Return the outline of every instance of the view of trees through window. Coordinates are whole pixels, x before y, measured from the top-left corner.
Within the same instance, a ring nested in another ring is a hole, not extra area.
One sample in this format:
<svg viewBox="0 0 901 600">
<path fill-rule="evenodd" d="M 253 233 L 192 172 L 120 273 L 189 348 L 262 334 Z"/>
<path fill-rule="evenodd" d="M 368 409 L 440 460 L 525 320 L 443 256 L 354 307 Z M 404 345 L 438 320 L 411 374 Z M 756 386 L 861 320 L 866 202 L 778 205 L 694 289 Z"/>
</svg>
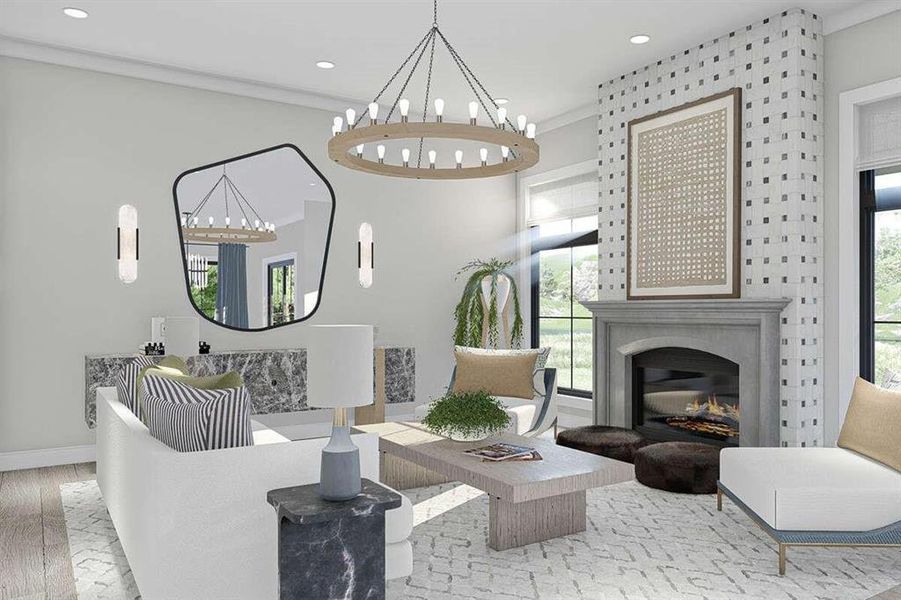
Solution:
<svg viewBox="0 0 901 600">
<path fill-rule="evenodd" d="M 211 319 L 215 320 L 216 316 L 216 301 L 218 285 L 218 276 L 217 263 L 213 262 L 207 265 L 207 271 L 206 286 L 202 288 L 193 283 L 191 285 L 191 293 L 194 303 L 200 310 L 204 314 Z"/>
<path fill-rule="evenodd" d="M 586 394 L 592 391 L 592 322 L 590 312 L 579 303 L 597 299 L 598 273 L 598 255 L 595 217 L 543 224 L 538 229 L 533 251 L 537 264 L 533 266 L 533 283 L 538 289 L 532 296 L 538 303 L 531 308 L 536 317 L 533 321 L 538 347 L 551 346 L 548 366 L 557 368 L 559 389 Z"/>
<path fill-rule="evenodd" d="M 874 304 L 875 378 L 877 382 L 884 380 L 890 372 L 901 375 L 901 209 L 876 211 L 874 233 Z M 885 175 L 877 175 L 875 180 L 877 193 L 890 188 L 901 188 L 901 172 Z"/>
<path fill-rule="evenodd" d="M 268 273 L 268 324 L 271 326 L 293 321 L 295 313 L 295 265 L 292 259 L 269 264 Z"/>
</svg>

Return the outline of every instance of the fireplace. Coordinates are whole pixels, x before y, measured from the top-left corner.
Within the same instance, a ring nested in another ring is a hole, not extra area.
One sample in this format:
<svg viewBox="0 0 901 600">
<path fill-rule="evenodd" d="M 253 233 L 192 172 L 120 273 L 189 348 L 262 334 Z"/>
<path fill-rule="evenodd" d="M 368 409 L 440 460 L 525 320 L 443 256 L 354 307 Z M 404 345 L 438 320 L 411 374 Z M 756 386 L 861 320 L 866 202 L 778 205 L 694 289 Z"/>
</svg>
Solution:
<svg viewBox="0 0 901 600">
<path fill-rule="evenodd" d="M 715 354 L 689 348 L 663 347 L 640 352 L 632 356 L 632 427 L 648 438 L 657 441 L 695 441 L 724 446 L 739 445 L 740 421 L 739 380 L 739 365 Z"/>
</svg>

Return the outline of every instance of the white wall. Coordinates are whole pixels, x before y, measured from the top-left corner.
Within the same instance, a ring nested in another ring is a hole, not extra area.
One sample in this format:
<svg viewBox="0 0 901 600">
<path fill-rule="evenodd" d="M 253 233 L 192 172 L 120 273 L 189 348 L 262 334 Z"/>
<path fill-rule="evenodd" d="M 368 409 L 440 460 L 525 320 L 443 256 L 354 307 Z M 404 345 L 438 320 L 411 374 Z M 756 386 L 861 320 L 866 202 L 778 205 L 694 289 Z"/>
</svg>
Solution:
<svg viewBox="0 0 901 600">
<path fill-rule="evenodd" d="M 838 324 L 848 316 L 838 313 L 838 263 L 839 259 L 838 240 L 840 228 L 858 227 L 858 223 L 839 222 L 838 209 L 840 204 L 854 199 L 840 197 L 838 192 L 839 144 L 839 95 L 843 92 L 901 76 L 901 11 L 896 11 L 870 21 L 827 35 L 825 41 L 825 276 L 825 442 L 833 445 L 839 432 L 839 382 L 838 367 L 840 355 L 850 353 L 855 349 L 839 346 Z"/>
<path fill-rule="evenodd" d="M 294 142 L 317 164 L 336 190 L 337 209 L 321 310 L 307 323 L 370 322 L 379 328 L 377 343 L 413 345 L 417 352 L 417 393 L 423 401 L 446 384 L 452 364 L 452 311 L 461 283 L 453 280 L 457 269 L 470 259 L 498 254 L 515 229 L 514 177 L 458 182 L 436 182 L 379 178 L 328 164 L 325 150 L 333 115 L 323 111 L 14 59 L 0 59 L 0 315 L 0 452 L 89 444 L 94 439 L 83 420 L 85 353 L 129 352 L 149 336 L 150 316 L 193 314 L 184 290 L 171 189 L 174 178 L 188 168 L 284 142 Z M 117 281 L 115 258 L 117 208 L 126 201 L 138 207 L 141 233 L 141 256 L 138 281 L 128 286 Z M 260 333 L 231 332 L 202 321 L 201 334 L 216 350 L 304 346 L 305 324 Z M 375 284 L 368 291 L 358 287 L 356 263 L 357 228 L 362 220 L 373 224 L 376 248 Z"/>
</svg>

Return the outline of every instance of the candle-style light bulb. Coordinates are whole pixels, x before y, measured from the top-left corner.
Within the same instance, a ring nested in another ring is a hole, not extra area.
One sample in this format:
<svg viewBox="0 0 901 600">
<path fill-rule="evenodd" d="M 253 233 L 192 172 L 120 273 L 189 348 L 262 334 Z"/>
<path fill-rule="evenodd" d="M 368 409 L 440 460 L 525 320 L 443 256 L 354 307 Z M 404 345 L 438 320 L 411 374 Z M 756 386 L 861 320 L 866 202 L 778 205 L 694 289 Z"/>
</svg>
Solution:
<svg viewBox="0 0 901 600">
<path fill-rule="evenodd" d="M 378 113 L 379 107 L 377 103 L 373 102 L 369 104 L 368 109 L 371 124 L 376 124 Z"/>
<path fill-rule="evenodd" d="M 517 118 L 517 126 L 520 133 L 524 133 L 527 125 L 527 117 L 521 114 Z"/>
<path fill-rule="evenodd" d="M 481 148 L 479 152 L 480 152 L 480 157 L 482 166 L 486 166 L 487 162 L 488 152 L 487 148 Z"/>
<path fill-rule="evenodd" d="M 401 122 L 407 123 L 408 119 L 408 114 L 410 103 L 408 99 L 402 98 L 398 103 L 401 115 Z"/>
<path fill-rule="evenodd" d="M 462 165 L 463 151 L 458 149 L 455 153 L 456 167 L 461 169 Z"/>
<path fill-rule="evenodd" d="M 503 107 L 499 107 L 497 111 L 498 124 L 501 129 L 505 129 L 505 125 L 507 117 L 507 109 Z"/>
<path fill-rule="evenodd" d="M 478 110 L 479 106 L 477 102 L 471 101 L 468 106 L 469 110 L 470 122 L 471 125 L 475 125 L 477 121 Z"/>
<path fill-rule="evenodd" d="M 210 216 L 208 220 L 209 226 L 212 227 L 213 227 L 214 223 L 214 217 L 212 216 Z"/>
<path fill-rule="evenodd" d="M 536 134 L 536 125 L 533 123 L 528 123 L 526 129 L 526 137 L 530 139 L 534 139 Z"/>
<path fill-rule="evenodd" d="M 356 146 L 356 152 L 358 157 L 362 158 L 363 154 L 364 146 L 364 144 L 359 144 L 361 145 Z"/>
<path fill-rule="evenodd" d="M 401 152 L 402 153 L 403 165 L 404 167 L 408 167 L 409 165 L 410 151 L 408 148 L 403 148 Z"/>
<path fill-rule="evenodd" d="M 348 131 L 354 127 L 356 120 L 356 113 L 354 109 L 348 108 L 345 113 L 347 124 Z"/>
<path fill-rule="evenodd" d="M 336 127 L 337 126 L 333 124 L 332 128 L 331 129 L 332 135 L 334 136 L 338 135 L 341 131 L 340 128 Z"/>
<path fill-rule="evenodd" d="M 242 228 L 246 228 L 247 226 L 247 222 L 246 218 L 242 218 L 241 223 Z"/>
<path fill-rule="evenodd" d="M 254 227 L 255 229 L 259 229 L 260 227 L 260 223 L 259 219 L 256 219 L 254 222 Z"/>
<path fill-rule="evenodd" d="M 437 156 L 437 152 L 434 150 L 430 150 L 428 153 L 428 157 L 431 169 L 434 169 L 435 167 L 436 160 Z"/>
<path fill-rule="evenodd" d="M 183 216 L 181 218 L 181 226 L 184 227 L 187 225 L 187 217 Z"/>
<path fill-rule="evenodd" d="M 377 148 L 378 161 L 380 164 L 384 162 L 385 153 L 385 149 L 386 150 L 384 145 L 378 145 Z"/>
<path fill-rule="evenodd" d="M 434 105 L 436 113 L 436 122 L 442 122 L 443 118 L 444 104 L 445 106 L 444 100 L 440 98 L 435 98 Z"/>
<path fill-rule="evenodd" d="M 336 116 L 333 120 L 334 129 L 335 129 L 340 133 L 343 129 L 343 121 L 342 117 L 338 116 Z"/>
<path fill-rule="evenodd" d="M 501 146 L 501 151 L 503 162 L 507 162 L 509 157 L 509 147 L 505 146 Z"/>
<path fill-rule="evenodd" d="M 229 216 L 226 216 L 225 219 L 225 224 L 226 228 L 230 227 L 231 220 Z"/>
<path fill-rule="evenodd" d="M 194 218 L 193 216 L 193 226 L 195 227 L 197 226 L 199 221 L 199 217 L 195 216 Z"/>
</svg>

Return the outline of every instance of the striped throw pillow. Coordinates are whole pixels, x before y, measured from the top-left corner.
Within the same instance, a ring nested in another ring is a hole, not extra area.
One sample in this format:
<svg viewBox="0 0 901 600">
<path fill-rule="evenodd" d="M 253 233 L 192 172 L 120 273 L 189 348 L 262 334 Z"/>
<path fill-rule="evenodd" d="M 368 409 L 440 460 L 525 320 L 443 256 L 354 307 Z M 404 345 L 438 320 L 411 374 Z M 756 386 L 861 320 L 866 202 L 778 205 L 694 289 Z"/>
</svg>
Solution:
<svg viewBox="0 0 901 600">
<path fill-rule="evenodd" d="M 253 445 L 252 427 L 250 422 L 251 404 L 245 387 L 213 390 L 199 389 L 172 379 L 148 374 L 143 379 L 143 405 L 146 422 L 151 435 L 177 451 L 183 452 L 218 449 Z"/>
<path fill-rule="evenodd" d="M 143 368 L 154 366 L 154 362 L 150 359 L 144 356 L 138 356 L 127 364 L 120 373 L 116 381 L 117 392 L 119 402 L 125 404 L 133 413 L 137 415 L 138 401 L 138 377 Z"/>
</svg>

